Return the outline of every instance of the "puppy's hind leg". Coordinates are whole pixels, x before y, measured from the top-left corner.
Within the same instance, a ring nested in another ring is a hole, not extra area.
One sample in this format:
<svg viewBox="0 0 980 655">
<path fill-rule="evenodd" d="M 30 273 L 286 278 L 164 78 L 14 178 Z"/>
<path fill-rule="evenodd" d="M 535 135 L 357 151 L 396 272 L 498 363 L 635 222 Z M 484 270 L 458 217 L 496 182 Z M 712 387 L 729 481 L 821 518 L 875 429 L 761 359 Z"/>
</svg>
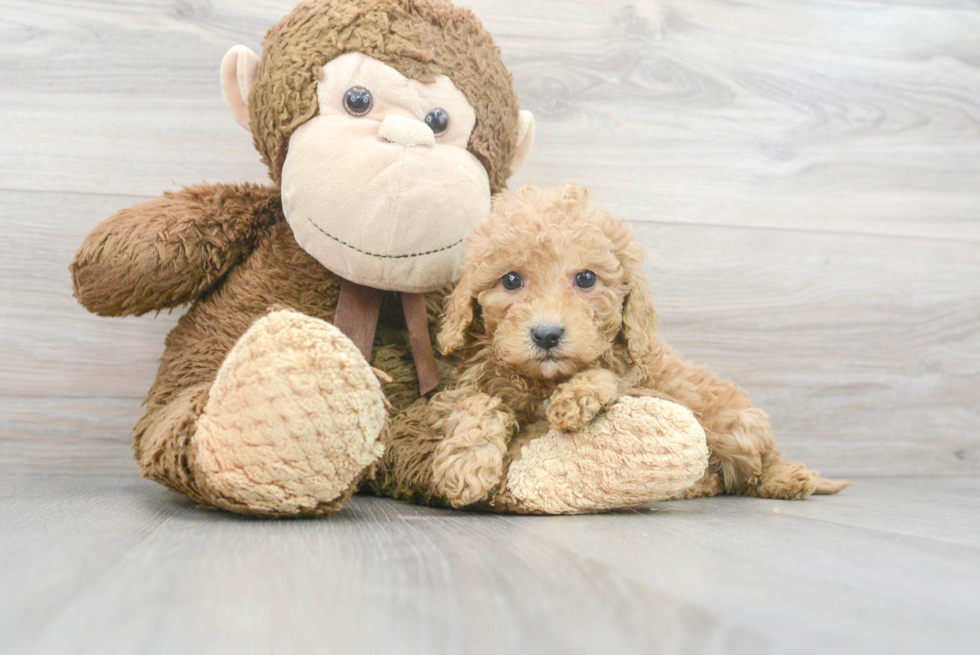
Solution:
<svg viewBox="0 0 980 655">
<path fill-rule="evenodd" d="M 850 485 L 849 481 L 827 479 L 819 476 L 819 472 L 808 468 L 804 464 L 779 459 L 775 456 L 769 461 L 765 462 L 758 486 L 747 491 L 747 495 L 755 495 L 765 498 L 793 500 L 803 499 L 812 494 L 821 495 L 835 494 Z"/>
<path fill-rule="evenodd" d="M 780 459 L 780 454 L 772 435 L 767 415 L 757 407 L 721 410 L 702 419 L 708 439 L 712 464 L 721 472 L 727 493 L 767 498 L 790 500 L 803 499 L 813 494 L 834 494 L 849 486 L 850 482 L 830 480 L 820 477 L 818 472 L 798 463 Z"/>
</svg>

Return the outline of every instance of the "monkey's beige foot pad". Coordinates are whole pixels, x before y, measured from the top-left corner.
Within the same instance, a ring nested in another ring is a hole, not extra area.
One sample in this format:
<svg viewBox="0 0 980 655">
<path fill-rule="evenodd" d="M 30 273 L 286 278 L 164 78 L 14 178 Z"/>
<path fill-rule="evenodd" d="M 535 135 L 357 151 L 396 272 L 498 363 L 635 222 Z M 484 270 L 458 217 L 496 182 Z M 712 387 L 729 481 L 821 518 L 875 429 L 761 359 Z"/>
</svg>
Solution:
<svg viewBox="0 0 980 655">
<path fill-rule="evenodd" d="M 505 486 L 498 495 L 498 508 L 511 511 L 550 514 L 593 512 L 640 505 L 669 498 L 697 482 L 705 472 L 709 460 L 705 433 L 689 409 L 671 402 L 651 397 L 627 397 L 620 400 L 605 413 L 577 432 L 560 432 L 552 430 L 520 447 L 520 453 L 508 470 Z"/>
<path fill-rule="evenodd" d="M 385 399 L 378 380 L 355 345 L 332 324 L 292 311 L 275 311 L 257 321 L 229 352 L 217 375 L 195 433 L 196 463 L 207 493 L 218 507 L 251 513 L 275 515 L 322 515 L 337 508 L 329 505 L 351 489 L 363 471 L 380 457 L 384 447 L 377 441 L 386 418 Z"/>
</svg>

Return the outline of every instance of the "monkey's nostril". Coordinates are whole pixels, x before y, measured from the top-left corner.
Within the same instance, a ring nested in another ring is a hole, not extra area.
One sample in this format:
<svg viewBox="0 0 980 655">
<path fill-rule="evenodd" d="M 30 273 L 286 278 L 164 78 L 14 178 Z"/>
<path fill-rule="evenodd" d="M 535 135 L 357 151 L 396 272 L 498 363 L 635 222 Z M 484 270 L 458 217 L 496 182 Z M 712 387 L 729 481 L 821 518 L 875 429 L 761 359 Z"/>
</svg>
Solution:
<svg viewBox="0 0 980 655">
<path fill-rule="evenodd" d="M 531 329 L 531 338 L 534 343 L 545 350 L 552 350 L 558 345 L 563 335 L 564 331 L 563 327 L 556 325 L 538 325 Z"/>
</svg>

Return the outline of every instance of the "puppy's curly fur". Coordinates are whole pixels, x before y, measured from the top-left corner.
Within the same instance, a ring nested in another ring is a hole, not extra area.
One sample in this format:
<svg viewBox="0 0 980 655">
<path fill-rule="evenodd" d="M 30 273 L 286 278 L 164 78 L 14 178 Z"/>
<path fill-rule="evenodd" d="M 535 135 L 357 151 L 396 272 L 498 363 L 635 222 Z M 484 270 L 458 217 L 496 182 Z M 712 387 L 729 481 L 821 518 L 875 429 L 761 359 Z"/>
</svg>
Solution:
<svg viewBox="0 0 980 655">
<path fill-rule="evenodd" d="M 803 498 L 813 493 L 836 493 L 848 483 L 827 480 L 802 465 L 780 460 L 765 412 L 752 406 L 745 391 L 707 369 L 686 363 L 656 333 L 657 318 L 642 264 L 644 252 L 627 225 L 591 204 L 586 188 L 570 183 L 562 188 L 541 190 L 530 187 L 495 198 L 492 212 L 470 240 L 461 279 L 449 299 L 438 343 L 445 354 L 458 351 L 462 357 L 457 388 L 437 394 L 430 403 L 434 427 L 444 435 L 433 455 L 435 488 L 453 505 L 467 505 L 484 498 L 501 478 L 508 441 L 523 426 L 545 418 L 552 428 L 574 432 L 624 395 L 657 395 L 691 408 L 703 426 L 708 440 L 711 466 L 702 480 L 683 495 L 689 497 L 729 493 L 787 499 Z"/>
</svg>

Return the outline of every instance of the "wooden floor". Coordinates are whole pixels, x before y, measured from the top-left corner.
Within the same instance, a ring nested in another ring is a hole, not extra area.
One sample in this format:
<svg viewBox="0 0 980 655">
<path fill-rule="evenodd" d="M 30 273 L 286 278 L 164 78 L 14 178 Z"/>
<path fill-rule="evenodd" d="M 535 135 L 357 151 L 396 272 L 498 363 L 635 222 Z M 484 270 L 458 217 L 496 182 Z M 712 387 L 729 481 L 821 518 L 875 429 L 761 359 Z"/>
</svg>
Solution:
<svg viewBox="0 0 980 655">
<path fill-rule="evenodd" d="M 134 476 L 32 474 L 2 474 L 0 489 L 0 652 L 5 654 L 190 653 L 415 653 L 426 655 L 545 653 L 823 654 L 926 653 L 943 655 L 980 652 L 980 479 L 865 479 L 839 496 L 792 502 L 723 498 L 659 504 L 638 511 L 581 517 L 504 517 L 425 508 L 362 496 L 329 520 L 271 522 L 199 510 L 180 497 Z"/>
</svg>

